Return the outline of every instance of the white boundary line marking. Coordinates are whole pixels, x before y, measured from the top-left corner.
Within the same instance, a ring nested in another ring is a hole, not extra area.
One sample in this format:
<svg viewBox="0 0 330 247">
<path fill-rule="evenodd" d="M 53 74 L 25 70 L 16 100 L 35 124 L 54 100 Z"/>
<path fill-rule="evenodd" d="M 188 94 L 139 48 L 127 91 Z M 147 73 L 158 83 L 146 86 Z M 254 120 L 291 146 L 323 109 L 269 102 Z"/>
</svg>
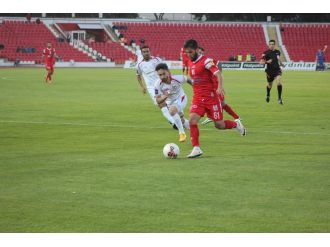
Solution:
<svg viewBox="0 0 330 247">
<path fill-rule="evenodd" d="M 3 77 L 0 79 L 5 80 L 14 80 L 16 79 L 12 78 Z"/>
<path fill-rule="evenodd" d="M 34 124 L 55 125 L 59 125 L 78 126 L 99 127 L 106 127 L 127 128 L 137 128 L 142 129 L 140 128 L 149 129 L 169 129 L 170 127 L 144 126 L 143 127 L 139 126 L 130 125 L 108 124 L 100 124 L 78 123 L 73 123 L 69 122 L 55 123 L 39 121 L 26 121 L 4 120 L 0 120 L 0 123 L 5 123 L 26 124 Z M 252 134 L 253 132 L 258 133 L 265 133 L 282 134 L 303 135 L 317 135 L 330 136 L 330 133 L 312 132 L 304 132 L 282 131 L 276 131 L 258 130 L 254 130 L 252 129 Z M 201 128 L 201 130 L 206 131 L 213 131 L 213 129 L 209 129 Z M 248 132 L 251 128 L 247 128 Z"/>
</svg>

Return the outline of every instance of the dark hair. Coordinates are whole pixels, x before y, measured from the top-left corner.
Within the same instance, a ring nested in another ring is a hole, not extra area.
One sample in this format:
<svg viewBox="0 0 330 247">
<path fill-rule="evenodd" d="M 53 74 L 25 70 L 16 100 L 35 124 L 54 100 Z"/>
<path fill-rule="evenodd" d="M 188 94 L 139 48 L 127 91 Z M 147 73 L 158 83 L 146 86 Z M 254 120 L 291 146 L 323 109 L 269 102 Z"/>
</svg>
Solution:
<svg viewBox="0 0 330 247">
<path fill-rule="evenodd" d="M 271 39 L 273 40 L 269 40 L 269 43 L 272 42 L 275 44 L 276 43 L 275 40 Z"/>
<path fill-rule="evenodd" d="M 187 40 L 184 45 L 185 50 L 187 48 L 191 48 L 195 50 L 198 48 L 198 44 L 196 40 L 193 39 Z"/>
<path fill-rule="evenodd" d="M 167 64 L 165 63 L 161 63 L 157 65 L 155 69 L 157 71 L 161 70 L 161 69 L 165 70 L 169 70 Z"/>
<path fill-rule="evenodd" d="M 141 52 L 143 50 L 141 49 L 146 49 L 146 48 L 150 49 L 148 45 L 144 45 L 140 47 Z"/>
<path fill-rule="evenodd" d="M 200 50 L 205 51 L 203 47 L 199 47 Z"/>
</svg>

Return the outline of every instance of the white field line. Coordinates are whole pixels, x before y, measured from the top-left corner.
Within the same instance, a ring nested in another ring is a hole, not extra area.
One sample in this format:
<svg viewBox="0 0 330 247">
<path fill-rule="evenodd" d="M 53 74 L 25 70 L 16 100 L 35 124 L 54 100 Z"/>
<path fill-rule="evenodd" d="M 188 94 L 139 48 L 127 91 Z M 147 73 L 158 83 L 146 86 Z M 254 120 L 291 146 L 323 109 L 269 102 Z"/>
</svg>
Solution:
<svg viewBox="0 0 330 247">
<path fill-rule="evenodd" d="M 62 123 L 38 121 L 24 121 L 4 120 L 0 120 L 0 123 L 4 123 L 25 124 L 29 124 L 50 125 L 55 125 L 60 126 L 58 125 L 71 126 L 78 126 L 99 127 L 107 127 L 124 128 L 128 128 L 149 129 L 169 129 L 170 127 L 171 126 L 166 127 L 152 126 L 142 126 L 144 127 L 131 125 L 109 124 L 100 124 L 82 123 L 62 122 Z M 277 134 L 298 135 L 317 135 L 330 136 L 330 133 L 314 132 L 305 132 L 283 131 L 274 131 L 262 130 L 254 128 L 247 128 L 248 132 L 252 129 L 252 134 L 253 132 L 258 133 L 270 133 Z M 201 128 L 201 130 L 206 131 L 214 131 L 213 129 L 209 129 Z"/>
<path fill-rule="evenodd" d="M 16 80 L 14 78 L 2 77 L 0 78 L 3 80 Z"/>
</svg>

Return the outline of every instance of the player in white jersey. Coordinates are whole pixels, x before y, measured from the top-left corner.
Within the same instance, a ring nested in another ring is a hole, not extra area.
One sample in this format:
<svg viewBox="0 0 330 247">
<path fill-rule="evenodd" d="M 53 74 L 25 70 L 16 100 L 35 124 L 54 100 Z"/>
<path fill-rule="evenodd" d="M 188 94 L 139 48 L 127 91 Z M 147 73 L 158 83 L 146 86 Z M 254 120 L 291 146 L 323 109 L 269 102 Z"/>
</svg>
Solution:
<svg viewBox="0 0 330 247">
<path fill-rule="evenodd" d="M 137 64 L 139 62 L 143 59 L 142 53 L 140 49 L 136 49 L 135 52 Z"/>
<path fill-rule="evenodd" d="M 186 135 L 183 127 L 189 129 L 189 121 L 184 118 L 184 109 L 187 104 L 187 97 L 181 85 L 185 82 L 192 83 L 186 76 L 180 75 L 171 75 L 171 74 L 166 63 L 161 63 L 156 66 L 156 70 L 159 78 L 155 83 L 155 90 L 156 100 L 159 105 L 165 102 L 168 108 L 171 115 L 172 116 L 179 131 L 179 141 L 183 143 L 186 139 Z"/>
<path fill-rule="evenodd" d="M 146 45 L 145 45 L 141 47 L 141 51 L 143 58 L 142 60 L 138 61 L 136 68 L 137 72 L 137 79 L 142 90 L 142 91 L 144 95 L 148 91 L 149 94 L 155 105 L 158 105 L 162 112 L 164 116 L 171 124 L 175 129 L 176 127 L 174 120 L 170 114 L 168 108 L 166 107 L 166 103 L 164 103 L 158 104 L 155 98 L 155 93 L 154 84 L 159 78 L 155 69 L 158 64 L 162 62 L 160 58 L 151 56 L 150 52 L 150 48 Z M 142 78 L 142 76 L 144 81 L 143 83 Z"/>
</svg>

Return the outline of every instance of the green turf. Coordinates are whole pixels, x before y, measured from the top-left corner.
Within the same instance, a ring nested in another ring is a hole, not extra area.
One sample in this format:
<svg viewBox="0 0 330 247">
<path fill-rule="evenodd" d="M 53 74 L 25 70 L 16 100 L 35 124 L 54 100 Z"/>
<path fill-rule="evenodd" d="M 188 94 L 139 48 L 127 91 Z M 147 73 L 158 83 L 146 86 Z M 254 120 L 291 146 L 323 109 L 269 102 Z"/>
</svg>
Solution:
<svg viewBox="0 0 330 247">
<path fill-rule="evenodd" d="M 330 232 L 330 74 L 314 72 L 284 72 L 284 106 L 277 105 L 276 87 L 271 93 L 271 103 L 265 103 L 265 76 L 263 72 L 225 71 L 225 84 L 228 102 L 239 112 L 248 130 L 247 137 L 241 137 L 237 131 L 218 131 L 210 125 L 201 129 L 201 143 L 205 156 L 191 161 L 185 158 L 191 148 L 190 142 L 179 144 L 182 153 L 177 160 L 167 160 L 161 155 L 164 144 L 178 141 L 178 134 L 169 125 L 147 95 L 143 96 L 138 87 L 134 72 L 120 69 L 57 69 L 54 78 L 55 84 L 48 86 L 43 83 L 44 69 L 0 69 L 0 232 Z M 191 99 L 191 88 L 185 84 L 186 91 Z"/>
</svg>

